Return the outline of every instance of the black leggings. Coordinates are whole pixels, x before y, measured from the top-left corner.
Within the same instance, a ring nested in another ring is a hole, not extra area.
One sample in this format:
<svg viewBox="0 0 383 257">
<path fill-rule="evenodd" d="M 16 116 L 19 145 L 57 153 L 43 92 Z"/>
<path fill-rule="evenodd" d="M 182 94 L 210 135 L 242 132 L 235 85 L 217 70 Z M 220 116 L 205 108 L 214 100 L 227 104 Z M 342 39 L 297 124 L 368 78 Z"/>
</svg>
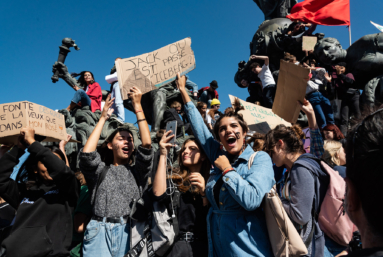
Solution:
<svg viewBox="0 0 383 257">
<path fill-rule="evenodd" d="M 349 121 L 349 117 L 353 115 L 356 120 L 360 119 L 361 115 L 359 107 L 359 101 L 360 95 L 359 90 L 352 94 L 344 94 L 341 98 L 342 102 L 341 103 L 341 120 L 340 129 L 342 133 L 343 133 L 345 137 L 347 134 Z"/>
</svg>

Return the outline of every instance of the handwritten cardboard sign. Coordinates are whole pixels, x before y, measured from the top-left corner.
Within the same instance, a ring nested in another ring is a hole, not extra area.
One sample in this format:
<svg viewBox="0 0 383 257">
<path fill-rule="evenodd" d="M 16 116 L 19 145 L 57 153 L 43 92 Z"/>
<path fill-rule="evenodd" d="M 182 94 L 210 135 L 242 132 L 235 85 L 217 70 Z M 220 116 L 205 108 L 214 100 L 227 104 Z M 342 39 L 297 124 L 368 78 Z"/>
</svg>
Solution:
<svg viewBox="0 0 383 257">
<path fill-rule="evenodd" d="M 191 38 L 187 38 L 161 48 L 155 51 L 126 59 L 120 59 L 115 62 L 118 76 L 118 80 L 120 87 L 123 100 L 128 98 L 129 89 L 136 85 L 143 93 L 148 92 L 170 82 L 175 80 L 178 72 L 180 72 L 182 76 L 194 69 L 196 65 L 194 53 L 191 48 Z"/>
<path fill-rule="evenodd" d="M 271 109 L 267 108 L 247 102 L 239 99 L 241 104 L 244 106 L 245 110 L 240 111 L 244 118 L 250 130 L 255 131 L 259 133 L 266 134 L 269 130 L 274 129 L 278 125 L 283 124 L 287 126 L 291 126 L 291 124 L 287 122 L 273 113 Z M 229 95 L 231 103 L 234 103 L 236 96 Z"/>
<path fill-rule="evenodd" d="M 307 84 L 309 77 L 310 70 L 291 63 L 286 62 L 282 60 L 280 62 L 280 68 L 277 87 L 275 98 L 273 104 L 272 111 L 279 116 L 285 120 L 292 123 L 296 123 L 300 112 L 300 106 L 297 101 L 303 102 L 305 95 Z"/>
<path fill-rule="evenodd" d="M 303 36 L 302 39 L 302 50 L 305 51 L 309 51 L 314 50 L 314 48 L 317 42 L 317 37 L 307 36 Z"/>
<path fill-rule="evenodd" d="M 37 135 L 46 136 L 46 138 L 42 141 L 51 142 L 55 142 L 63 140 L 66 140 L 67 135 L 66 131 L 64 115 L 48 108 L 28 101 L 20 101 L 22 102 L 17 102 L 2 104 L 0 106 L 0 143 L 5 144 L 10 144 L 17 143 L 18 136 L 20 135 L 20 129 L 27 126 L 32 127 Z"/>
</svg>

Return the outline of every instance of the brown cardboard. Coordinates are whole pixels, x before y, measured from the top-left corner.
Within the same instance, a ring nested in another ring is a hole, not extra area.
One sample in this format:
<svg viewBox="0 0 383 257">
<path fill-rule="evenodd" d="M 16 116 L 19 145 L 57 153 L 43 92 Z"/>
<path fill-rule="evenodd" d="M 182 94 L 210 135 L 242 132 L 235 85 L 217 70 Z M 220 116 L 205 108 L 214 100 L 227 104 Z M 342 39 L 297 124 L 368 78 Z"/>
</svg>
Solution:
<svg viewBox="0 0 383 257">
<path fill-rule="evenodd" d="M 143 93 L 145 93 L 155 89 L 176 79 L 176 75 L 179 71 L 183 75 L 194 69 L 196 65 L 194 53 L 191 48 L 191 38 L 185 38 L 185 39 L 175 42 L 152 52 L 129 58 L 116 60 L 115 65 L 116 63 L 117 74 L 123 100 L 128 99 L 128 95 L 129 89 L 136 85 Z"/>
<path fill-rule="evenodd" d="M 34 128 L 37 135 L 46 136 L 45 142 L 57 142 L 62 140 L 66 140 L 67 136 L 64 115 L 48 108 L 28 101 L 20 101 L 22 102 L 17 102 L 2 104 L 0 106 L 0 144 L 12 144 L 17 143 L 21 128 L 28 126 Z"/>
<path fill-rule="evenodd" d="M 305 51 L 311 51 L 311 50 L 313 51 L 315 46 L 317 42 L 317 37 L 309 36 L 303 36 L 302 39 L 302 50 Z"/>
<path fill-rule="evenodd" d="M 303 102 L 305 95 L 307 84 L 309 77 L 310 70 L 291 63 L 286 62 L 282 60 L 280 62 L 280 68 L 277 87 L 276 93 L 272 109 L 273 112 L 285 120 L 292 123 L 296 123 L 299 115 L 300 110 L 300 106 L 297 101 Z"/>
<path fill-rule="evenodd" d="M 291 126 L 291 123 L 287 122 L 273 113 L 271 109 L 267 108 L 247 102 L 239 99 L 241 104 L 244 106 L 245 110 L 240 111 L 244 118 L 250 130 L 255 131 L 259 133 L 266 134 L 269 130 L 274 129 L 278 125 L 283 124 L 287 126 Z M 229 95 L 231 103 L 234 103 L 236 96 Z"/>
</svg>

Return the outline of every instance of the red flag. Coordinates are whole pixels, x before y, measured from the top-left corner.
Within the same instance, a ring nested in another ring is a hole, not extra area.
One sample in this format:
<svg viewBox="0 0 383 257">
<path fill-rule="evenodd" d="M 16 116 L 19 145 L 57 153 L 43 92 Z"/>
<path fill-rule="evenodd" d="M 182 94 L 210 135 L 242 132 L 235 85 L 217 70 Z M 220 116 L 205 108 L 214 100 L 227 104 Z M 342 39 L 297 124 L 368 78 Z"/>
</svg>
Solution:
<svg viewBox="0 0 383 257">
<path fill-rule="evenodd" d="M 349 0 L 306 0 L 295 5 L 294 5 L 291 11 L 291 14 L 286 17 L 292 20 L 299 20 L 306 23 L 312 23 L 320 25 L 350 25 L 350 7 Z"/>
</svg>

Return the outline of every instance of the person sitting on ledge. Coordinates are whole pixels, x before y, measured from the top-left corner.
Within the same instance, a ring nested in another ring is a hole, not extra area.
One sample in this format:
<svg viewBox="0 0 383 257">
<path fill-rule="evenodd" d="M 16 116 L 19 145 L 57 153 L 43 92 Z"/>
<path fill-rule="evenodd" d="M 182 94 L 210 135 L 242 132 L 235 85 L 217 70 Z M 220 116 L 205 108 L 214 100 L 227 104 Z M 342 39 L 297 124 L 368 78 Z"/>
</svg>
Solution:
<svg viewBox="0 0 383 257">
<path fill-rule="evenodd" d="M 79 74 L 81 75 L 78 81 L 80 85 L 85 85 L 84 89 L 79 88 L 76 84 L 72 86 L 76 92 L 70 104 L 67 108 L 68 112 L 72 110 L 76 107 L 90 106 L 93 113 L 97 110 L 101 110 L 102 91 L 100 86 L 94 79 L 93 73 L 89 71 L 84 71 Z"/>
</svg>

